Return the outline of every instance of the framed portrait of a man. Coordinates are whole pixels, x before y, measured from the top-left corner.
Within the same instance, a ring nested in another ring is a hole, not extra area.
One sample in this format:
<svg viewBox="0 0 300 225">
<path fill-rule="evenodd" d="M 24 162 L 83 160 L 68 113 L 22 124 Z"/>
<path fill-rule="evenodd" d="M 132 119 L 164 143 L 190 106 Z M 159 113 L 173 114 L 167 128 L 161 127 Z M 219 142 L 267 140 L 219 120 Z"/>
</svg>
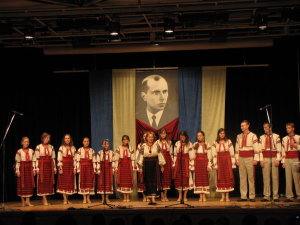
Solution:
<svg viewBox="0 0 300 225">
<path fill-rule="evenodd" d="M 136 85 L 136 118 L 146 124 L 157 130 L 163 127 L 178 117 L 178 69 L 167 69 L 165 70 L 137 70 Z"/>
</svg>

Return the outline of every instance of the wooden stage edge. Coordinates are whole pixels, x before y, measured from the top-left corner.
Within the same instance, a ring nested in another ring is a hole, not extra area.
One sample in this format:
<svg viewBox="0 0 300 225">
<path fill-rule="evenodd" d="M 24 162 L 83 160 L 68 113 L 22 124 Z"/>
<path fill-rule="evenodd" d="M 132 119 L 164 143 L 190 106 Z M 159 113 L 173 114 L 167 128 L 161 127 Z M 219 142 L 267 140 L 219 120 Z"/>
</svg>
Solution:
<svg viewBox="0 0 300 225">
<path fill-rule="evenodd" d="M 237 202 L 238 198 L 231 198 L 231 202 L 221 202 L 216 198 L 209 198 L 207 202 L 199 202 L 198 199 L 189 199 L 187 203 L 194 207 L 192 208 L 180 204 L 175 206 L 167 207 L 173 204 L 179 204 L 174 198 L 167 202 L 162 202 L 158 200 L 156 206 L 148 205 L 147 202 L 138 201 L 126 202 L 116 199 L 112 199 L 111 204 L 115 207 L 111 208 L 101 204 L 100 199 L 92 199 L 92 204 L 83 204 L 80 199 L 71 200 L 72 204 L 63 205 L 61 200 L 48 200 L 52 204 L 48 206 L 42 206 L 42 200 L 32 200 L 33 207 L 22 207 L 20 202 L 9 202 L 5 203 L 5 210 L 0 210 L 0 225 L 22 225 L 26 224 L 35 225 L 123 225 L 192 225 L 217 224 L 218 219 L 224 218 L 228 220 L 230 225 L 237 225 L 250 224 L 243 221 L 253 218 L 258 222 L 250 225 L 266 225 L 265 221 L 271 218 L 276 219 L 280 223 L 271 223 L 272 225 L 299 224 L 294 222 L 300 222 L 300 202 L 285 203 L 282 198 L 279 203 L 261 202 L 261 198 L 256 198 L 256 202 Z M 144 222 L 137 222 L 140 217 L 144 218 Z M 208 219 L 214 223 L 202 222 Z M 181 223 L 183 220 L 188 220 L 188 223 Z M 287 221 L 294 221 L 291 223 Z"/>
<path fill-rule="evenodd" d="M 157 199 L 157 205 L 148 205 L 148 202 L 143 202 L 140 200 L 138 201 L 124 202 L 118 199 L 111 199 L 109 203 L 113 206 L 111 207 L 101 204 L 101 199 L 92 199 L 92 204 L 83 204 L 81 200 L 76 199 L 70 200 L 72 203 L 65 205 L 62 204 L 63 200 L 49 200 L 50 205 L 46 206 L 42 205 L 42 200 L 32 200 L 31 203 L 35 206 L 28 206 L 22 207 L 20 202 L 5 202 L 5 212 L 13 211 L 22 211 L 26 212 L 31 211 L 54 211 L 77 210 L 125 210 L 123 209 L 132 210 L 152 210 L 183 209 L 223 209 L 232 209 L 230 210 L 239 209 L 277 209 L 292 208 L 300 210 L 300 201 L 296 201 L 288 203 L 283 201 L 285 200 L 280 198 L 280 202 L 263 202 L 259 201 L 263 198 L 256 198 L 256 202 L 240 202 L 236 201 L 240 198 L 231 198 L 231 202 L 221 202 L 217 199 L 208 198 L 208 202 L 200 202 L 195 198 L 187 200 L 186 205 L 180 204 L 175 199 L 171 199 L 167 202 L 163 202 Z M 189 205 L 194 206 L 191 208 L 187 205 Z M 179 205 L 170 206 L 174 204 L 178 204 Z"/>
</svg>

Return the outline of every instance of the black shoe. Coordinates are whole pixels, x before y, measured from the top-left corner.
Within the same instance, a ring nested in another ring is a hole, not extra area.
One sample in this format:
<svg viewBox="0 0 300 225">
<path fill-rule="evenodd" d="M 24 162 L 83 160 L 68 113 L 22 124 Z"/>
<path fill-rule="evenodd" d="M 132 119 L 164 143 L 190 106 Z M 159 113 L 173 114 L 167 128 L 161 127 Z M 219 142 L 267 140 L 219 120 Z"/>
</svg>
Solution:
<svg viewBox="0 0 300 225">
<path fill-rule="evenodd" d="M 241 202 L 246 202 L 248 200 L 246 199 L 239 199 L 236 201 Z"/>
<path fill-rule="evenodd" d="M 274 199 L 273 202 L 280 202 L 280 200 L 278 199 Z"/>
<path fill-rule="evenodd" d="M 269 200 L 264 198 L 260 201 L 263 202 L 269 202 Z"/>
<path fill-rule="evenodd" d="M 284 200 L 284 202 L 293 202 L 293 200 L 291 199 L 288 199 Z"/>
<path fill-rule="evenodd" d="M 248 200 L 251 202 L 255 202 L 257 200 L 253 199 Z"/>
</svg>

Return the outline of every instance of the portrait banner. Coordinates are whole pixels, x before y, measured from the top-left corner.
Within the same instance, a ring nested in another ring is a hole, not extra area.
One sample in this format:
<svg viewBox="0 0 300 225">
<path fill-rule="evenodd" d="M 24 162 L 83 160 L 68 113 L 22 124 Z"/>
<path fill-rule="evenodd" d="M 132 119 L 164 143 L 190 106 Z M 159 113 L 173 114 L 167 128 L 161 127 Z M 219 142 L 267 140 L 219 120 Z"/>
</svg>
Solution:
<svg viewBox="0 0 300 225">
<path fill-rule="evenodd" d="M 178 117 L 179 113 L 178 104 L 178 69 L 168 69 L 158 70 L 150 69 L 148 70 L 137 70 L 136 73 L 136 134 L 137 144 L 141 141 L 143 134 L 148 131 L 158 132 L 162 127 L 167 129 L 169 138 L 175 141 L 178 137 Z"/>
</svg>

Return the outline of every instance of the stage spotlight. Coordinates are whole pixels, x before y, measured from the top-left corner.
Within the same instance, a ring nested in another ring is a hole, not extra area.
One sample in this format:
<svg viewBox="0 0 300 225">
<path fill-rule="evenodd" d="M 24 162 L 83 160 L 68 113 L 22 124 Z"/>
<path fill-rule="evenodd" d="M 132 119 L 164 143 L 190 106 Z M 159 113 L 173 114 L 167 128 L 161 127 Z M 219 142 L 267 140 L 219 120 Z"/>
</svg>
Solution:
<svg viewBox="0 0 300 225">
<path fill-rule="evenodd" d="M 265 16 L 259 15 L 258 15 L 256 19 L 257 28 L 261 31 L 263 31 L 267 29 L 267 18 Z"/>
<path fill-rule="evenodd" d="M 149 43 L 153 46 L 159 46 L 159 43 L 154 41 L 152 41 Z"/>
<path fill-rule="evenodd" d="M 164 32 L 168 34 L 174 33 L 174 31 L 175 23 L 173 19 L 169 18 L 165 18 L 164 21 Z"/>
<path fill-rule="evenodd" d="M 113 21 L 115 22 L 110 22 L 109 29 L 109 34 L 112 36 L 118 36 L 120 32 L 120 24 L 121 23 L 117 22 Z"/>
<path fill-rule="evenodd" d="M 30 24 L 25 24 L 24 27 L 24 33 L 23 31 L 24 35 L 24 39 L 27 41 L 31 41 L 35 38 L 34 36 L 35 30 L 34 32 L 34 27 Z"/>
</svg>

